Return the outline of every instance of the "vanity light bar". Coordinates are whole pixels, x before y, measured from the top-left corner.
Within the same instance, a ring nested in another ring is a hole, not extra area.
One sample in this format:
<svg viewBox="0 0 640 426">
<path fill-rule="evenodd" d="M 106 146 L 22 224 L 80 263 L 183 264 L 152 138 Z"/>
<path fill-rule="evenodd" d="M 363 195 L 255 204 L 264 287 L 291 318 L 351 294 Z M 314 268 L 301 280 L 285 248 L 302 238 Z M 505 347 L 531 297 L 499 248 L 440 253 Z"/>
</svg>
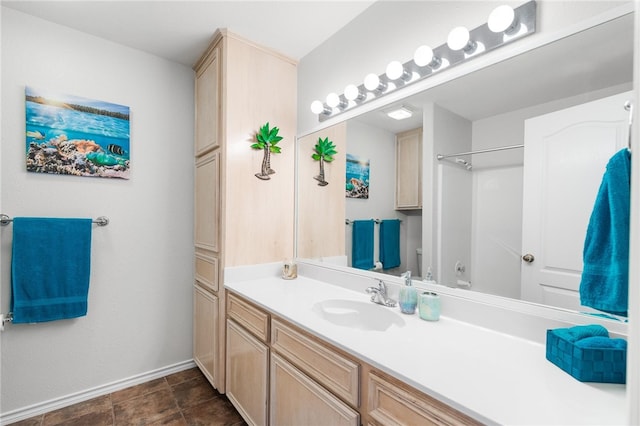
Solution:
<svg viewBox="0 0 640 426">
<path fill-rule="evenodd" d="M 486 23 L 470 31 L 463 27 L 456 27 L 450 32 L 447 42 L 434 49 L 421 45 L 412 59 L 402 64 L 396 61 L 390 63 L 385 73 L 379 75 L 373 74 L 367 75 L 363 84 L 356 86 L 352 84 L 346 87 L 344 94 L 331 93 L 324 103 L 316 99 L 311 105 L 312 112 L 317 115 L 321 122 L 377 98 L 429 77 L 434 74 L 469 60 L 509 43 L 534 33 L 536 29 L 536 1 L 532 0 L 514 9 L 506 5 L 499 6 L 492 11 Z"/>
</svg>

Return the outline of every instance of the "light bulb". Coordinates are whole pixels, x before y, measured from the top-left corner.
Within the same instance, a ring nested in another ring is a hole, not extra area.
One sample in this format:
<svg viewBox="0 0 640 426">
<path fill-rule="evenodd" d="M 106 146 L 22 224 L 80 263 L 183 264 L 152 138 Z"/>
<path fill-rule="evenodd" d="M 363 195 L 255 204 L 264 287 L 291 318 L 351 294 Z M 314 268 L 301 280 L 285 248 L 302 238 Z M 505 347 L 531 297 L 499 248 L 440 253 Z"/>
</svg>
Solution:
<svg viewBox="0 0 640 426">
<path fill-rule="evenodd" d="M 405 71 L 403 65 L 398 61 L 393 61 L 388 64 L 388 65 L 386 69 L 386 73 L 387 77 L 391 80 L 396 80 L 402 77 L 405 73 Z"/>
<path fill-rule="evenodd" d="M 433 50 L 429 46 L 423 45 L 416 49 L 414 56 L 414 61 L 418 66 L 423 67 L 427 65 L 432 61 L 433 57 Z"/>
<path fill-rule="evenodd" d="M 423 45 L 416 49 L 414 56 L 414 62 L 417 66 L 421 67 L 428 66 L 434 69 L 439 67 L 441 63 L 441 59 L 434 56 L 433 50 L 429 46 Z"/>
<path fill-rule="evenodd" d="M 450 32 L 448 37 L 447 44 L 449 48 L 455 51 L 462 50 L 467 54 L 471 54 L 476 50 L 477 45 L 474 41 L 470 40 L 470 35 L 469 30 L 465 27 L 461 26 L 455 28 Z"/>
<path fill-rule="evenodd" d="M 447 43 L 448 47 L 453 50 L 456 51 L 460 50 L 464 48 L 468 45 L 470 38 L 470 34 L 467 28 L 461 26 L 455 28 L 449 33 Z"/>
<path fill-rule="evenodd" d="M 340 104 L 340 100 L 338 95 L 335 93 L 329 93 L 326 98 L 326 102 L 328 106 L 332 108 L 336 107 Z"/>
<path fill-rule="evenodd" d="M 502 5 L 495 8 L 491 13 L 488 19 L 488 27 L 492 32 L 497 33 L 506 32 L 510 32 L 515 29 L 516 25 L 515 13 L 513 8 L 507 5 Z"/>
<path fill-rule="evenodd" d="M 367 90 L 372 91 L 372 92 L 377 90 L 380 91 L 384 90 L 386 88 L 386 84 L 382 83 L 379 78 L 376 74 L 371 73 L 366 76 L 364 80 L 364 85 Z"/>
<path fill-rule="evenodd" d="M 351 85 L 346 86 L 344 90 L 344 95 L 347 100 L 351 101 L 355 101 L 363 98 L 363 94 L 360 91 L 358 87 L 353 84 L 349 84 Z"/>
<path fill-rule="evenodd" d="M 325 113 L 325 107 L 321 101 L 317 100 L 316 100 L 311 103 L 311 110 L 314 114 L 318 114 Z"/>
</svg>

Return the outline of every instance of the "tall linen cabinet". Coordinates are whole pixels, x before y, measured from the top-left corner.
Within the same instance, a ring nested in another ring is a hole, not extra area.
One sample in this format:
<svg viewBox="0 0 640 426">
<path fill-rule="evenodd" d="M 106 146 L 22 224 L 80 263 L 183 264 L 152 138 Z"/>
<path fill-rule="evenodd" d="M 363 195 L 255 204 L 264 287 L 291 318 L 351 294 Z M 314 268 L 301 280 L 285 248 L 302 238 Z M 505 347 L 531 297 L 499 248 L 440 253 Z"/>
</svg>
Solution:
<svg viewBox="0 0 640 426">
<path fill-rule="evenodd" d="M 194 316 L 194 360 L 213 386 L 225 393 L 225 316 L 224 267 L 276 262 L 293 257 L 294 237 L 294 164 L 295 156 L 297 65 L 295 61 L 269 49 L 246 40 L 224 29 L 216 30 L 208 48 L 195 65 L 195 200 L 194 235 L 195 253 Z M 271 168 L 276 172 L 267 180 L 260 180 L 254 175 L 261 170 L 263 151 L 251 148 L 259 128 L 267 123 L 279 128 L 281 153 L 272 153 L 270 158 Z"/>
</svg>

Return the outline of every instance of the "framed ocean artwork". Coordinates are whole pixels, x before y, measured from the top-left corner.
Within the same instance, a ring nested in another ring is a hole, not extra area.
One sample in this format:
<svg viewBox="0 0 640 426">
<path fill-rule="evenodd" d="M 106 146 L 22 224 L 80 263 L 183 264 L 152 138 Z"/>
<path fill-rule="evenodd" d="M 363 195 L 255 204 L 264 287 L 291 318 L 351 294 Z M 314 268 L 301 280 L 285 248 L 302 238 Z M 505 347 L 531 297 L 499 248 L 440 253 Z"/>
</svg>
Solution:
<svg viewBox="0 0 640 426">
<path fill-rule="evenodd" d="M 346 154 L 346 185 L 345 189 L 347 198 L 352 198 L 369 199 L 369 184 L 370 160 L 355 156 L 351 154 Z"/>
<path fill-rule="evenodd" d="M 26 114 L 26 164 L 28 172 L 97 177 L 129 179 L 130 167 L 130 134 L 129 107 L 70 95 L 59 94 L 42 90 L 26 87 L 25 92 Z"/>
</svg>

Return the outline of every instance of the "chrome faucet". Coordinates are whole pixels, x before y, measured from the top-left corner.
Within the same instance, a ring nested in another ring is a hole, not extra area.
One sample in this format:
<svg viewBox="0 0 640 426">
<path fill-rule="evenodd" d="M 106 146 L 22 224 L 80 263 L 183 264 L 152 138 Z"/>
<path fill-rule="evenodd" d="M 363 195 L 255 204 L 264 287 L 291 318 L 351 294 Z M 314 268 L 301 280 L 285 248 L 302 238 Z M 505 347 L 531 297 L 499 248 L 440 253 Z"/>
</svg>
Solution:
<svg viewBox="0 0 640 426">
<path fill-rule="evenodd" d="M 398 304 L 395 300 L 388 298 L 386 284 L 381 280 L 378 281 L 378 287 L 368 287 L 366 290 L 367 293 L 371 294 L 371 301 L 375 303 L 383 305 L 389 307 L 394 307 Z"/>
</svg>

